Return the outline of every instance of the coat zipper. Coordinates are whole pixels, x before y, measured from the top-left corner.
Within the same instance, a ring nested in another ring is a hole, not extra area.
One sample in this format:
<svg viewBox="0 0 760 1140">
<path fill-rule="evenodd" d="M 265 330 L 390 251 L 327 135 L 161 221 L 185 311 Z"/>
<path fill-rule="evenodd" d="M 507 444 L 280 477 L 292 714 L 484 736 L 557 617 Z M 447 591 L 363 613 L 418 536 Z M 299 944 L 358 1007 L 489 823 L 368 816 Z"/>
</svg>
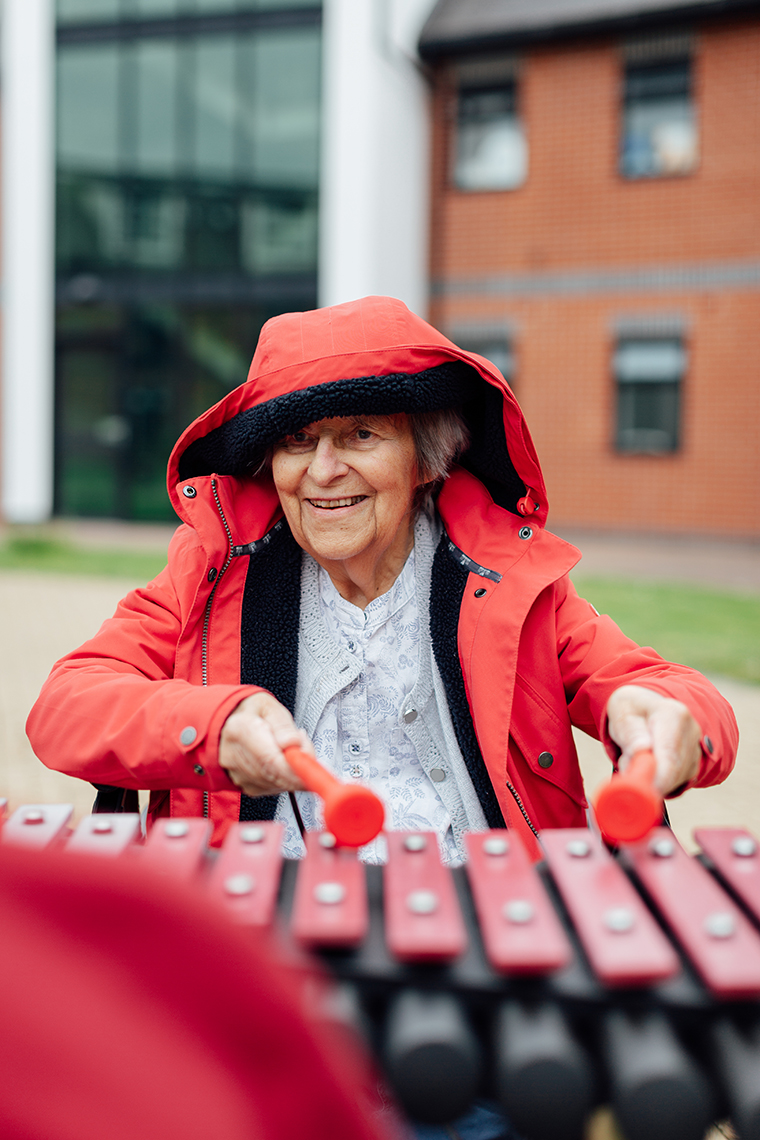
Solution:
<svg viewBox="0 0 760 1140">
<path fill-rule="evenodd" d="M 218 494 L 216 480 L 212 479 L 211 488 L 217 510 L 225 530 L 228 541 L 228 551 L 226 559 L 214 583 L 206 604 L 202 635 L 202 686 L 208 686 L 208 639 L 211 611 L 217 589 L 233 558 L 233 541 L 231 531 L 227 522 Z M 538 838 L 539 834 L 528 814 L 517 791 L 511 783 L 507 781 L 507 786 L 526 822 L 534 835 Z M 203 813 L 205 819 L 209 817 L 209 791 L 203 791 Z"/>
<path fill-rule="evenodd" d="M 518 807 L 521 813 L 532 832 L 537 839 L 539 838 L 539 833 L 529 817 L 522 801 L 518 793 L 512 784 L 508 780 L 507 787 L 515 800 Z"/>
<path fill-rule="evenodd" d="M 215 581 L 208 597 L 205 609 L 202 636 L 202 686 L 208 686 L 208 638 L 212 605 L 219 585 L 233 558 L 233 538 L 219 498 L 216 479 L 212 479 L 211 488 L 217 510 L 223 524 L 228 540 L 228 553 L 225 561 Z M 209 818 L 210 799 L 208 790 L 203 792 L 203 818 Z"/>
</svg>

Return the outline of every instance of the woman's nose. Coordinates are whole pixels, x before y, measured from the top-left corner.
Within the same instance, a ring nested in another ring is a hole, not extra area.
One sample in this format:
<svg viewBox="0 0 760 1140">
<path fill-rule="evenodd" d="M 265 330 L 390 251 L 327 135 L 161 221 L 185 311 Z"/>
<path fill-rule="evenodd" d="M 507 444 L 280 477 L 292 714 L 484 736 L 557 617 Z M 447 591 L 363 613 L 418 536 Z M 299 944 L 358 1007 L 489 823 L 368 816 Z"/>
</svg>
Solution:
<svg viewBox="0 0 760 1140">
<path fill-rule="evenodd" d="M 348 466 L 342 458 L 331 437 L 324 437 L 319 440 L 313 453 L 309 469 L 309 474 L 316 483 L 327 484 L 337 477 L 343 474 L 348 470 Z"/>
</svg>

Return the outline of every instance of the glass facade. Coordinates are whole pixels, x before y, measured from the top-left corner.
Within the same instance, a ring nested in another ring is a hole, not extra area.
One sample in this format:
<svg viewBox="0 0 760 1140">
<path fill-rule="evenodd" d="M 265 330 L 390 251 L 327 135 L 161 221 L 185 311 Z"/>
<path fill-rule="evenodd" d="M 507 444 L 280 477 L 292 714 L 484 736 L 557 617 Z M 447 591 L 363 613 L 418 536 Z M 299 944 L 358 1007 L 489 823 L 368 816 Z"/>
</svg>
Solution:
<svg viewBox="0 0 760 1140">
<path fill-rule="evenodd" d="M 320 8 L 274 0 L 59 0 L 57 100 L 57 510 L 62 513 L 152 519 L 172 517 L 164 485 L 165 462 L 175 438 L 193 417 L 243 380 L 262 322 L 276 313 L 316 305 L 320 58 Z"/>
</svg>

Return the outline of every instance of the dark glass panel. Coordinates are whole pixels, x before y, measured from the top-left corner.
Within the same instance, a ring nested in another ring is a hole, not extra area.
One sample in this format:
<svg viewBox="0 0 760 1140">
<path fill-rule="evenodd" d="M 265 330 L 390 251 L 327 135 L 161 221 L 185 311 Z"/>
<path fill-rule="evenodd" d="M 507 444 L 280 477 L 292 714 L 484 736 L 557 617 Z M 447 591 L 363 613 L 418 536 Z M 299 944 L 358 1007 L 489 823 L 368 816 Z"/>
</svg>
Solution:
<svg viewBox="0 0 760 1140">
<path fill-rule="evenodd" d="M 125 306 L 77 305 L 61 307 L 58 317 L 57 512 L 70 515 L 108 516 L 147 520 L 173 519 L 174 515 L 165 488 L 166 463 L 172 447 L 185 426 L 245 379 L 262 323 L 279 310 L 272 306 L 192 307 L 166 304 Z M 312 308 L 317 298 L 307 292 L 295 301 L 293 308 Z"/>
<path fill-rule="evenodd" d="M 121 52 L 117 44 L 91 46 L 72 46 L 58 53 L 57 70 L 57 159 L 60 170 L 81 172 L 115 173 L 120 165 L 121 136 L 120 123 L 120 74 Z"/>
<path fill-rule="evenodd" d="M 157 41 L 120 45 L 65 46 L 59 50 L 58 272 L 61 276 L 135 269 L 147 271 L 230 271 L 250 274 L 316 271 L 319 132 L 319 30 L 307 29 L 173 42 Z"/>
<path fill-rule="evenodd" d="M 619 451 L 642 453 L 665 453 L 674 451 L 678 448 L 679 406 L 679 387 L 677 383 L 646 383 L 621 384 L 618 389 L 618 419 L 617 446 Z"/>
<path fill-rule="evenodd" d="M 121 19 L 145 19 L 217 14 L 266 10 L 278 10 L 319 6 L 319 0 L 56 0 L 56 14 L 58 23 L 63 25 L 117 21 Z"/>
</svg>

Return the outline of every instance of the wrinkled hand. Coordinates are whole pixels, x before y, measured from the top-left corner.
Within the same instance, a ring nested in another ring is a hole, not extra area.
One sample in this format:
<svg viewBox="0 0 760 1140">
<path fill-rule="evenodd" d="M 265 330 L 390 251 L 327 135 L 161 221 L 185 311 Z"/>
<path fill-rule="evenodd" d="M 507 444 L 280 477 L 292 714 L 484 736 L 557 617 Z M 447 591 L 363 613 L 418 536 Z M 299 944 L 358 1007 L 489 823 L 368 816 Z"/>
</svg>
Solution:
<svg viewBox="0 0 760 1140">
<path fill-rule="evenodd" d="M 297 728 L 289 711 L 269 693 L 260 692 L 244 699 L 228 717 L 223 726 L 219 744 L 219 762 L 242 792 L 250 796 L 258 796 L 305 789 L 303 784 L 286 762 L 282 748 L 295 743 L 313 755 L 313 747 L 305 732 Z"/>
<path fill-rule="evenodd" d="M 664 796 L 697 776 L 701 755 L 700 747 L 701 729 L 685 704 L 638 685 L 625 685 L 614 691 L 607 704 L 608 730 L 611 737 L 622 751 L 619 763 L 620 770 L 624 771 L 635 753 L 650 748 L 654 753 L 656 761 L 655 785 Z"/>
</svg>

